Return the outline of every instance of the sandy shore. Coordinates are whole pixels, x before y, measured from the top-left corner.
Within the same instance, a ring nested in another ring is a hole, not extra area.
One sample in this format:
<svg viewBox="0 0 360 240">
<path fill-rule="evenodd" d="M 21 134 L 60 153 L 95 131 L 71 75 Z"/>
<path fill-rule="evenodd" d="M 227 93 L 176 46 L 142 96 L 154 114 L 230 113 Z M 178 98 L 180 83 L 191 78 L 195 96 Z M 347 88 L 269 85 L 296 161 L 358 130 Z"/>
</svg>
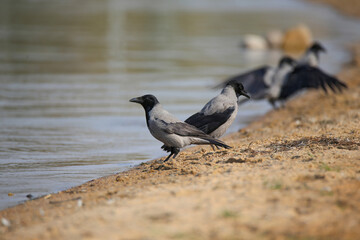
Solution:
<svg viewBox="0 0 360 240">
<path fill-rule="evenodd" d="M 360 234 L 360 67 L 355 62 L 347 67 L 337 76 L 349 85 L 349 89 L 342 94 L 332 94 L 326 95 L 319 91 L 311 91 L 287 103 L 285 109 L 271 112 L 244 129 L 225 138 L 226 142 L 234 147 L 230 150 L 212 152 L 208 147 L 195 147 L 182 152 L 177 158 L 166 163 L 154 160 L 123 173 L 95 180 L 74 188 L 25 203 L 0 212 L 0 239 L 358 239 Z M 352 52 L 360 54 L 360 43 Z M 359 55 L 353 59 L 359 59 Z"/>
</svg>

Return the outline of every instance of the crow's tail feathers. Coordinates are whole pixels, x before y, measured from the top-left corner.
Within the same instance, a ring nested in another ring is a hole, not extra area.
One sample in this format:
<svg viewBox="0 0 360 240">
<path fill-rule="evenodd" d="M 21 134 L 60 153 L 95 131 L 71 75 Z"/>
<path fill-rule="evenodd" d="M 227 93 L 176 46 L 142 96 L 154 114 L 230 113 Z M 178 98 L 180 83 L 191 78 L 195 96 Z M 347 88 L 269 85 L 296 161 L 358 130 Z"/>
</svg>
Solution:
<svg viewBox="0 0 360 240">
<path fill-rule="evenodd" d="M 226 149 L 230 149 L 233 148 L 229 146 L 222 141 L 214 138 L 205 137 L 207 138 L 203 138 L 203 139 L 208 141 L 209 143 L 209 144 L 221 147 Z"/>
</svg>

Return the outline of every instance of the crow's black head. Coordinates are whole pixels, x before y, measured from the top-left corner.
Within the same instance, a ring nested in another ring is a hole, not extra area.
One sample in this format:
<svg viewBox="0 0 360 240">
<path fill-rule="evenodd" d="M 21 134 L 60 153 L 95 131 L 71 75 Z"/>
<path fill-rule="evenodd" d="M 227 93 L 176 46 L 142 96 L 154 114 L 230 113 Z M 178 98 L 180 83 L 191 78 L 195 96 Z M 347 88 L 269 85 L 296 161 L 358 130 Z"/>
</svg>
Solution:
<svg viewBox="0 0 360 240">
<path fill-rule="evenodd" d="M 250 98 L 250 97 L 245 90 L 243 84 L 238 82 L 232 81 L 227 84 L 231 86 L 234 88 L 234 89 L 237 96 L 238 98 L 241 95 L 246 96 L 244 97 Z"/>
<path fill-rule="evenodd" d="M 314 42 L 308 50 L 309 51 L 311 51 L 317 53 L 322 52 L 326 52 L 326 50 L 323 46 L 323 45 L 318 42 Z"/>
<path fill-rule="evenodd" d="M 148 95 L 143 95 L 143 96 L 130 99 L 130 102 L 138 103 L 142 105 L 146 111 L 148 111 L 152 109 L 155 105 L 159 103 L 159 102 L 156 97 L 150 94 L 146 94 Z"/>
<path fill-rule="evenodd" d="M 286 64 L 286 65 L 295 66 L 296 66 L 296 61 L 292 58 L 288 56 L 284 56 L 286 57 L 282 57 L 279 62 L 278 66 L 280 67 Z"/>
</svg>

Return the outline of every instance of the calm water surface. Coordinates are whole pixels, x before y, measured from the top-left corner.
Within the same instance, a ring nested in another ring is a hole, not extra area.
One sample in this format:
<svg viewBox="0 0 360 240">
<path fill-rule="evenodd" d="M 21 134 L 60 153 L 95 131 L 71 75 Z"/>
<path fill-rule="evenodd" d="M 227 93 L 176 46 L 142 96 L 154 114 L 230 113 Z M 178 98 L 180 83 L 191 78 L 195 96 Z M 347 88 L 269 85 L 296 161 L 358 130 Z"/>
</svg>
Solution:
<svg viewBox="0 0 360 240">
<path fill-rule="evenodd" d="M 342 46 L 360 37 L 360 23 L 341 17 L 329 9 L 294 1 L 279 0 L 171 1 L 160 0 L 114 1 L 110 0 L 88 1 L 19 1 L 3 0 L 0 4 L 0 209 L 25 201 L 27 193 L 37 196 L 61 190 L 98 177 L 122 171 L 141 162 L 166 155 L 160 149 L 161 143 L 153 139 L 146 128 L 143 110 L 140 106 L 127 102 L 130 98 L 148 93 L 156 95 L 164 107 L 182 119 L 197 111 L 218 92 L 210 87 L 226 77 L 265 64 L 275 64 L 282 53 L 275 51 L 255 52 L 241 50 L 237 47 L 241 36 L 247 33 L 263 33 L 272 28 L 284 29 L 303 21 L 310 26 L 316 38 L 324 43 L 330 52 L 322 60 L 323 69 L 336 74 L 342 63 L 350 58 Z M 236 131 L 271 108 L 265 101 L 242 106 L 238 119 L 229 131 Z M 12 197 L 7 196 L 9 192 L 15 193 Z"/>
</svg>

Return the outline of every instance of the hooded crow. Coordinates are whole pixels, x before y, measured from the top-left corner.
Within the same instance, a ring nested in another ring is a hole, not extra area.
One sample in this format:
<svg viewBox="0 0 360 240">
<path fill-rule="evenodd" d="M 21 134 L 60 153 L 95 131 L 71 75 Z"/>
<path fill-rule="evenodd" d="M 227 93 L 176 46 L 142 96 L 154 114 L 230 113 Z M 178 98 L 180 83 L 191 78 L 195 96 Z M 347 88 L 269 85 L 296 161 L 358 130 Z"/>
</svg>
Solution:
<svg viewBox="0 0 360 240">
<path fill-rule="evenodd" d="M 238 110 L 238 97 L 242 95 L 249 98 L 246 91 L 241 83 L 234 82 L 230 82 L 222 91 L 219 95 L 210 100 L 201 110 L 201 111 L 194 114 L 185 120 L 184 122 L 192 125 L 214 138 L 220 138 L 226 131 L 233 122 L 237 114 Z M 164 145 L 162 148 L 166 151 L 171 150 Z M 213 148 L 214 149 L 213 145 L 211 145 Z"/>
<path fill-rule="evenodd" d="M 130 102 L 138 103 L 142 105 L 145 111 L 147 125 L 150 132 L 156 139 L 164 143 L 164 146 L 170 151 L 170 155 L 166 158 L 164 162 L 168 160 L 172 155 L 174 159 L 180 151 L 180 149 L 188 145 L 193 144 L 201 145 L 204 144 L 209 144 L 218 146 L 227 149 L 232 148 L 223 142 L 210 136 L 206 134 L 202 131 L 191 125 L 181 121 L 162 108 L 161 104 L 159 102 L 155 96 L 151 95 L 146 95 L 139 97 L 131 99 Z"/>
<path fill-rule="evenodd" d="M 250 98 L 245 90 L 243 84 L 236 82 L 231 82 L 225 86 L 221 93 L 209 101 L 201 110 L 201 111 L 194 114 L 185 120 L 185 122 L 194 126 L 213 137 L 218 138 L 222 136 L 233 122 L 237 114 L 238 110 L 238 97 L 242 95 L 248 98 Z"/>
</svg>

